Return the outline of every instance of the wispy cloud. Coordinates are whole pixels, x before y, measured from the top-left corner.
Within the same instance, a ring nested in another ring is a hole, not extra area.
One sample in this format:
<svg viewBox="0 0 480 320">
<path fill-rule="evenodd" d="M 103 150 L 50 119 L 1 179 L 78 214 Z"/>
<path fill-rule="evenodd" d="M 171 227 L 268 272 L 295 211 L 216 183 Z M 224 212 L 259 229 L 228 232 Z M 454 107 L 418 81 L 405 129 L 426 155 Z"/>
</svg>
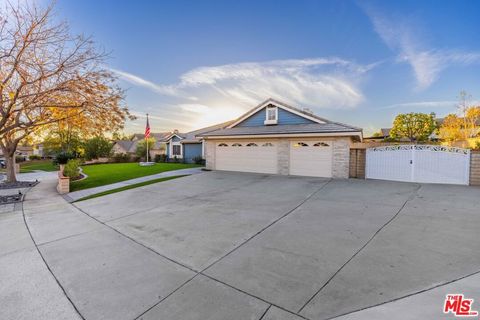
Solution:
<svg viewBox="0 0 480 320">
<path fill-rule="evenodd" d="M 168 86 L 158 85 L 148 80 L 144 79 L 137 75 L 113 68 L 109 68 L 111 71 L 123 80 L 131 84 L 149 89 L 153 91 L 164 95 L 168 95 L 175 96 L 179 94 L 174 87 Z"/>
<path fill-rule="evenodd" d="M 165 115 L 177 126 L 181 128 L 196 128 L 233 119 L 269 97 L 277 99 L 298 107 L 307 107 L 317 112 L 321 109 L 345 109 L 354 108 L 364 101 L 364 96 L 360 87 L 365 74 L 382 62 L 364 65 L 338 58 L 324 58 L 276 60 L 263 62 L 248 62 L 195 68 L 179 76 L 178 81 L 170 84 L 157 84 L 131 73 L 116 69 L 112 69 L 120 78 L 135 86 L 148 89 L 160 95 L 157 108 L 149 107 L 152 115 Z M 164 116 L 157 118 L 150 117 L 165 126 L 170 125 Z"/>
<path fill-rule="evenodd" d="M 434 112 L 436 108 L 454 108 L 458 102 L 459 101 L 424 101 L 420 102 L 413 102 L 394 104 L 380 108 L 381 109 L 393 109 L 400 108 L 407 109 L 426 108 L 430 108 L 432 112 L 433 110 Z"/>
<path fill-rule="evenodd" d="M 421 35 L 421 29 L 416 20 L 409 17 L 388 16 L 369 6 L 364 6 L 365 11 L 371 20 L 375 30 L 381 38 L 390 49 L 398 54 L 396 61 L 410 63 L 417 82 L 416 87 L 417 90 L 422 90 L 427 88 L 437 80 L 444 69 L 452 65 L 468 65 L 474 63 L 480 62 L 480 53 L 476 52 L 468 52 L 452 49 L 436 49 L 428 48 L 425 40 Z"/>
</svg>

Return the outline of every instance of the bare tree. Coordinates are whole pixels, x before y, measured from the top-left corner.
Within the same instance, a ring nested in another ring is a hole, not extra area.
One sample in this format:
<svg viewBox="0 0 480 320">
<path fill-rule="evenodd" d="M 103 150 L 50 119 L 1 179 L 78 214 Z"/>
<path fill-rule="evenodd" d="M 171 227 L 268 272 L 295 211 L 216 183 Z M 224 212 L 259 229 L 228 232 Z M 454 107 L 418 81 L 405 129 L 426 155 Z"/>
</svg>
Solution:
<svg viewBox="0 0 480 320">
<path fill-rule="evenodd" d="M 17 5 L 7 4 L 0 12 L 0 146 L 7 161 L 7 181 L 16 182 L 15 169 L 15 151 L 20 141 L 54 123 L 67 119 L 83 119 L 89 128 L 101 132 L 122 128 L 126 119 L 129 115 L 127 108 L 122 105 L 123 92 L 115 83 L 115 77 L 102 67 L 106 56 L 104 52 L 98 51 L 90 38 L 82 36 L 71 36 L 68 25 L 64 22 L 56 22 L 53 15 L 53 5 L 43 8 L 27 3 Z"/>
</svg>

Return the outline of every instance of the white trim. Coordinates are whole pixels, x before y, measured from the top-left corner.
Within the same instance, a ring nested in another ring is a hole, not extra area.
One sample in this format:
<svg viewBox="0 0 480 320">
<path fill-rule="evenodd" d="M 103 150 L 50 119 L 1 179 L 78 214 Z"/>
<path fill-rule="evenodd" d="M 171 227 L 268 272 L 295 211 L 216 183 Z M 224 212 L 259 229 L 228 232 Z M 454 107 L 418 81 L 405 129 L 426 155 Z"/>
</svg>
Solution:
<svg viewBox="0 0 480 320">
<path fill-rule="evenodd" d="M 307 119 L 316 122 L 316 123 L 325 124 L 326 122 L 319 119 L 315 117 L 309 116 L 305 114 L 292 109 L 288 106 L 281 103 L 273 100 L 274 99 L 268 99 L 268 100 L 258 106 L 245 114 L 242 116 L 237 120 L 228 126 L 227 128 L 232 128 L 246 119 L 247 119 L 256 113 L 263 108 L 264 108 L 270 104 L 271 104 L 277 107 L 277 108 L 281 108 L 287 111 Z M 277 114 L 277 118 L 278 120 L 278 116 Z"/>
<path fill-rule="evenodd" d="M 179 142 L 174 142 L 170 140 L 169 145 L 169 157 L 171 158 L 175 157 L 179 158 L 183 158 L 183 147 L 181 143 Z M 173 155 L 173 145 L 177 145 L 180 146 L 180 155 Z"/>
<path fill-rule="evenodd" d="M 166 139 L 167 142 L 173 138 L 173 136 L 175 136 L 182 140 L 184 139 L 184 138 L 180 136 L 175 133 L 172 133 L 171 135 L 167 137 L 169 139 Z"/>
<path fill-rule="evenodd" d="M 247 135 L 225 136 L 213 136 L 203 138 L 206 140 L 231 139 L 241 139 L 264 138 L 271 138 L 294 137 L 324 137 L 353 136 L 357 136 L 361 138 L 361 132 L 338 132 L 336 133 L 302 133 L 280 134 L 275 134 L 253 135 Z"/>
</svg>

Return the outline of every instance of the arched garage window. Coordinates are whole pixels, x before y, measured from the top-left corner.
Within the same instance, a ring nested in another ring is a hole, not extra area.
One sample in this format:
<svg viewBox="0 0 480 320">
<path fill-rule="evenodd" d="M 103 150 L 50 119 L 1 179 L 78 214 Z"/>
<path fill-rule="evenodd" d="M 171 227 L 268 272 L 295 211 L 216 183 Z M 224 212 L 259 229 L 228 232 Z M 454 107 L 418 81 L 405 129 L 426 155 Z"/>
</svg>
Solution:
<svg viewBox="0 0 480 320">
<path fill-rule="evenodd" d="M 245 146 L 250 147 L 256 147 L 259 146 L 255 143 L 249 143 Z"/>
<path fill-rule="evenodd" d="M 265 143 L 261 146 L 266 147 L 273 147 L 273 144 L 269 142 Z"/>
<path fill-rule="evenodd" d="M 224 143 L 221 143 L 217 146 L 220 147 L 228 147 L 228 145 Z"/>
<path fill-rule="evenodd" d="M 231 145 L 233 146 L 231 147 L 239 147 L 243 146 L 239 143 L 235 143 Z"/>
<path fill-rule="evenodd" d="M 303 142 L 298 142 L 294 144 L 294 147 L 308 147 L 308 144 L 307 144 Z"/>
<path fill-rule="evenodd" d="M 312 146 L 317 147 L 326 147 L 330 146 L 326 143 L 322 142 L 317 142 L 319 143 L 316 143 Z"/>
</svg>

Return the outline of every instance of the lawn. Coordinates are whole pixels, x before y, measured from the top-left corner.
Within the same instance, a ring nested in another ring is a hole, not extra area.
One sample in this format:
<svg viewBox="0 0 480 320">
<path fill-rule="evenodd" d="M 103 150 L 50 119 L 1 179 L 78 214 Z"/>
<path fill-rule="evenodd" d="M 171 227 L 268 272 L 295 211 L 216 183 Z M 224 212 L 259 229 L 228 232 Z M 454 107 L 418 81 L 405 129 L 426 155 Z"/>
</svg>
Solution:
<svg viewBox="0 0 480 320">
<path fill-rule="evenodd" d="M 28 161 L 20 163 L 20 168 L 22 173 L 24 173 L 33 172 L 34 170 L 51 171 L 58 171 L 58 166 L 54 165 L 51 160 L 31 160 L 33 161 Z"/>
<path fill-rule="evenodd" d="M 180 176 L 175 176 L 160 178 L 139 183 L 126 186 L 94 194 L 80 199 L 75 201 L 75 202 L 82 201 L 107 195 L 135 188 L 152 184 L 170 180 L 187 176 L 189 175 L 178 175 Z"/>
<path fill-rule="evenodd" d="M 112 164 L 99 164 L 82 166 L 82 170 L 88 177 L 83 180 L 72 182 L 70 185 L 70 191 L 74 191 L 86 189 L 110 184 L 136 178 L 155 174 L 167 171 L 198 167 L 198 165 L 192 164 L 170 163 L 157 163 L 152 166 L 141 166 L 137 163 L 114 163 Z"/>
</svg>

